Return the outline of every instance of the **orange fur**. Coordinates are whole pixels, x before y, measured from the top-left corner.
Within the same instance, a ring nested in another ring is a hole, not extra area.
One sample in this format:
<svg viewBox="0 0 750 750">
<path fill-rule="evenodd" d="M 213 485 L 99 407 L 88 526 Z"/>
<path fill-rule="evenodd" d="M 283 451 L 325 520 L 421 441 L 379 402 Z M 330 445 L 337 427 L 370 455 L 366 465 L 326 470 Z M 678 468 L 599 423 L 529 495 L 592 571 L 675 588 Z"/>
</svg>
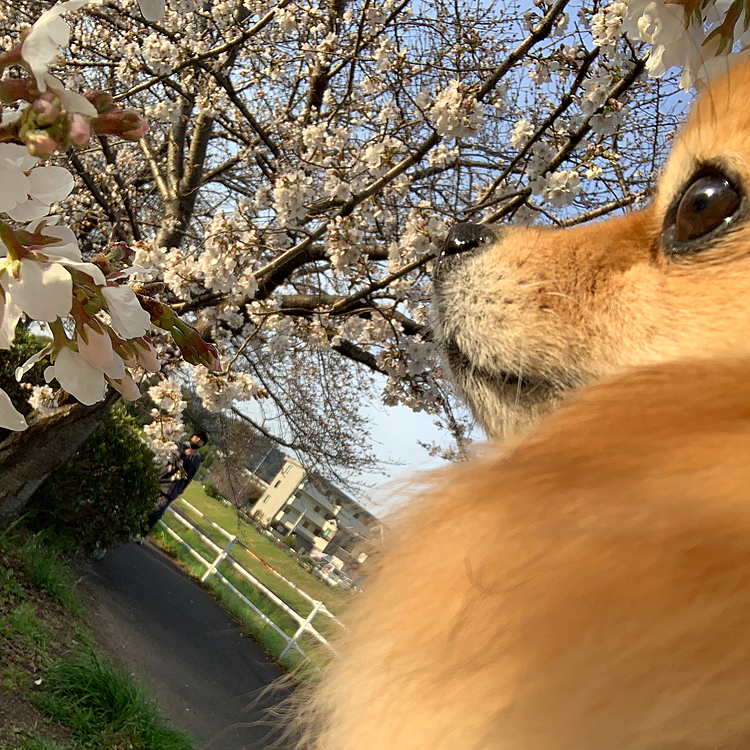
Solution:
<svg viewBox="0 0 750 750">
<path fill-rule="evenodd" d="M 641 211 L 568 229 L 532 227 L 496 227 L 497 239 L 485 252 L 468 255 L 438 279 L 436 341 L 461 351 L 463 363 L 449 362 L 450 373 L 490 436 L 501 436 L 544 416 L 572 390 L 634 367 L 694 357 L 718 357 L 740 353 L 750 356 L 750 221 L 737 222 L 733 230 L 696 253 L 670 258 L 661 242 L 669 206 L 704 165 L 717 165 L 729 172 L 738 187 L 750 192 L 750 63 L 746 62 L 727 78 L 713 85 L 697 104 L 677 142 L 659 183 L 654 203 Z M 519 390 L 513 378 L 523 377 L 528 387 Z"/>
<path fill-rule="evenodd" d="M 403 519 L 386 564 L 367 588 L 337 662 L 319 690 L 316 706 L 323 729 L 315 747 L 327 750 L 676 750 L 745 748 L 750 740 L 750 361 L 731 363 L 690 362 L 642 370 L 584 390 L 508 454 L 492 455 L 438 475 L 419 507 Z"/>
<path fill-rule="evenodd" d="M 579 389 L 529 435 L 512 445 L 488 448 L 484 457 L 437 474 L 396 526 L 385 563 L 368 584 L 337 657 L 307 709 L 311 746 L 319 750 L 742 750 L 750 746 L 750 233 L 746 206 L 732 229 L 687 259 L 667 257 L 660 244 L 667 207 L 700 167 L 722 158 L 743 187 L 750 184 L 750 64 L 716 86 L 696 109 L 666 171 L 654 206 L 636 215 L 566 232 L 511 230 L 486 251 L 455 267 L 462 283 L 471 285 L 479 268 L 486 270 L 486 286 L 507 282 L 511 260 L 533 231 L 542 254 L 526 271 L 549 264 L 544 247 L 561 251 L 558 264 L 580 269 L 558 274 L 556 283 L 595 307 L 597 317 L 588 330 L 568 298 L 552 303 L 558 314 L 546 332 L 528 358 L 557 369 Z M 516 297 L 487 295 L 477 286 L 462 330 L 458 283 L 452 277 L 443 283 L 443 309 L 465 352 L 490 366 L 505 343 L 486 336 L 513 330 L 508 310 L 516 302 L 533 320 L 542 308 L 514 279 Z M 470 394 L 481 406 L 482 391 Z"/>
</svg>

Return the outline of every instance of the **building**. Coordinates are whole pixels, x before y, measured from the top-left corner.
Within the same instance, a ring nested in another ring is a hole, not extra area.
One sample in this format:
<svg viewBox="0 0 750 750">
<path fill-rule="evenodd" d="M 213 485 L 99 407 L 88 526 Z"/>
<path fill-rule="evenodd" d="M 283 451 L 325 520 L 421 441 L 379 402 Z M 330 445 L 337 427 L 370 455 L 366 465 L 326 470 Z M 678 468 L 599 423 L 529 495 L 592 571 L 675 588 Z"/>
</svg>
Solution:
<svg viewBox="0 0 750 750">
<path fill-rule="evenodd" d="M 297 537 L 297 550 L 318 555 L 330 555 L 342 568 L 347 562 L 352 565 L 352 553 L 358 541 L 369 539 L 374 531 L 381 533 L 383 528 L 376 517 L 331 483 L 319 476 L 308 473 L 300 463 L 286 456 L 277 474 L 270 480 L 264 493 L 252 508 L 251 513 L 257 520 L 282 537 L 293 534 Z M 345 557 L 339 557 L 338 551 Z"/>
</svg>

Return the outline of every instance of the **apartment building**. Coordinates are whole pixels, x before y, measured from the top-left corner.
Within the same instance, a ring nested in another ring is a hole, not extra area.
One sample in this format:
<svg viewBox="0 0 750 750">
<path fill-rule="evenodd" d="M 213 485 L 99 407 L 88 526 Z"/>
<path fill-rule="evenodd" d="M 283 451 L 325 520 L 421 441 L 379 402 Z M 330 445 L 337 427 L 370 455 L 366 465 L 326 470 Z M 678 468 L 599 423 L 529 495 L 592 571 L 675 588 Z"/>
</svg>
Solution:
<svg viewBox="0 0 750 750">
<path fill-rule="evenodd" d="M 369 539 L 373 529 L 379 529 L 380 525 L 376 517 L 343 492 L 322 477 L 309 474 L 300 463 L 286 456 L 280 470 L 269 482 L 265 492 L 252 508 L 251 512 L 261 523 L 266 525 L 279 536 L 296 535 L 298 550 L 322 554 L 333 541 L 342 530 L 348 530 L 350 537 Z"/>
</svg>

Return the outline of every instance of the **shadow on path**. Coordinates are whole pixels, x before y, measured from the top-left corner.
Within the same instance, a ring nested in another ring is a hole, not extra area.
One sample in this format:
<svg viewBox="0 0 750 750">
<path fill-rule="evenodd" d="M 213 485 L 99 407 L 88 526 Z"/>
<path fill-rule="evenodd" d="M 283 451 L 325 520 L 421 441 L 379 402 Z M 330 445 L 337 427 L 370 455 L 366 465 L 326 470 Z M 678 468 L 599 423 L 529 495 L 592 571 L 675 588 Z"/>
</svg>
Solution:
<svg viewBox="0 0 750 750">
<path fill-rule="evenodd" d="M 267 725 L 258 725 L 264 718 L 263 709 L 280 701 L 288 693 L 278 690 L 261 694 L 281 673 L 260 648 L 242 634 L 238 625 L 199 584 L 185 574 L 163 553 L 149 542 L 142 546 L 130 544 L 107 553 L 103 559 L 89 561 L 82 567 L 82 593 L 91 595 L 94 620 L 91 624 L 103 649 L 152 686 L 165 715 L 175 727 L 189 732 L 196 741 L 196 750 L 261 750 L 269 745 Z"/>
</svg>

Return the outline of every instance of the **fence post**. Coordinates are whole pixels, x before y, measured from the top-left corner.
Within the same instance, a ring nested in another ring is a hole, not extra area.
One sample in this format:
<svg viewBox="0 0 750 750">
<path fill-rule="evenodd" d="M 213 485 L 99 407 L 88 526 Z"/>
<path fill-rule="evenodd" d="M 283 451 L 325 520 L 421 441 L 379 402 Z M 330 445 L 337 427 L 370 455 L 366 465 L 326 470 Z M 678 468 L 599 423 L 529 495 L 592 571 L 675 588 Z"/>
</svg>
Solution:
<svg viewBox="0 0 750 750">
<path fill-rule="evenodd" d="M 218 567 L 227 556 L 231 549 L 238 540 L 238 537 L 233 537 L 223 551 L 219 554 L 200 579 L 201 582 L 205 582 L 211 575 L 215 573 Z"/>
<path fill-rule="evenodd" d="M 299 627 L 294 636 L 290 639 L 285 648 L 278 659 L 283 659 L 298 642 L 300 638 L 312 621 L 321 610 L 323 603 L 320 601 L 316 601 L 312 610 L 304 622 Z"/>
</svg>

